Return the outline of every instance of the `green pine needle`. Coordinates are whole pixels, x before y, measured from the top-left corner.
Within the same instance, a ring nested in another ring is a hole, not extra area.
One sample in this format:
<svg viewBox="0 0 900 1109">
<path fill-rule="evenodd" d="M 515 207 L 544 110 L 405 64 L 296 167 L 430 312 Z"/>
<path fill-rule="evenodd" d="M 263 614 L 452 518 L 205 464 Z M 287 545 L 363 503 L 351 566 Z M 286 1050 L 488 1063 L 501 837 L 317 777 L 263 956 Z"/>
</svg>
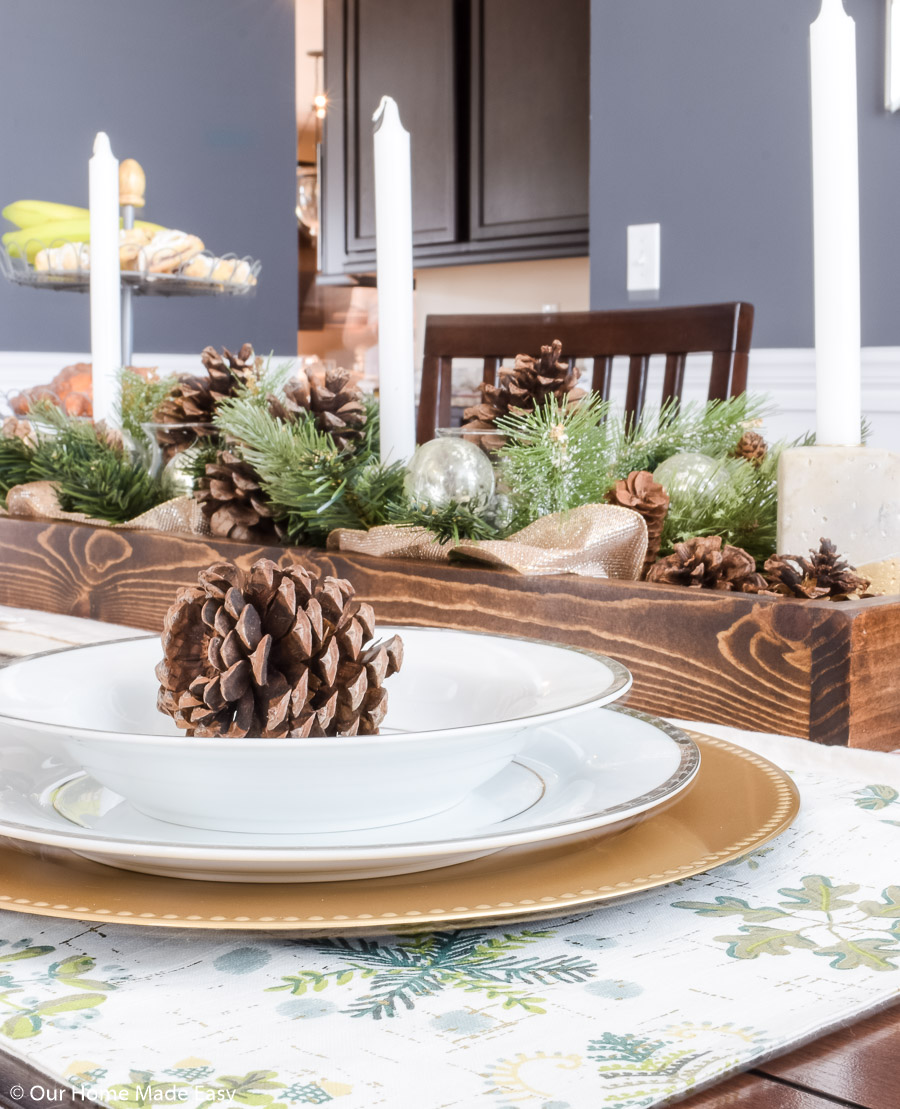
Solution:
<svg viewBox="0 0 900 1109">
<path fill-rule="evenodd" d="M 744 432 L 763 418 L 771 408 L 766 400 L 746 393 L 723 401 L 671 403 L 658 410 L 646 410 L 634 425 L 620 417 L 610 421 L 607 450 L 610 466 L 611 484 L 626 477 L 630 472 L 644 470 L 652 472 L 665 460 L 680 452 L 697 452 L 719 459 L 730 456 Z"/>
<path fill-rule="evenodd" d="M 141 426 L 143 423 L 152 422 L 155 411 L 177 385 L 178 378 L 173 375 L 167 376 L 155 381 L 149 381 L 141 375 L 130 369 L 126 368 L 119 373 L 119 394 L 118 413 L 120 425 L 136 444 L 147 444 L 147 438 Z"/>
<path fill-rule="evenodd" d="M 609 406 L 596 394 L 590 394 L 578 406 L 560 405 L 553 396 L 532 412 L 506 417 L 497 421 L 497 430 L 508 438 L 497 454 L 500 480 L 509 491 L 512 512 L 509 530 L 516 530 L 549 513 L 564 511 L 580 505 L 602 501 L 611 484 L 608 472 L 608 422 Z"/>
<path fill-rule="evenodd" d="M 402 465 L 382 466 L 373 447 L 377 444 L 378 422 L 374 414 L 367 425 L 367 435 L 355 448 L 339 450 L 332 436 L 318 429 L 313 418 L 302 415 L 289 423 L 277 419 L 250 398 L 237 397 L 220 406 L 215 422 L 226 435 L 241 442 L 241 455 L 259 473 L 261 486 L 269 497 L 290 542 L 324 543 L 329 532 L 336 528 L 366 529 L 387 522 L 387 504 L 401 496 L 404 471 Z"/>
<path fill-rule="evenodd" d="M 219 452 L 225 450 L 227 445 L 224 437 L 218 434 L 210 434 L 199 437 L 194 445 L 184 452 L 183 472 L 189 475 L 196 489 L 200 480 L 206 476 L 206 465 L 216 463 Z"/>
<path fill-rule="evenodd" d="M 661 555 L 670 554 L 675 543 L 697 536 L 720 535 L 725 543 L 742 548 L 752 555 L 760 565 L 775 552 L 777 540 L 777 472 L 779 456 L 785 448 L 810 445 L 811 436 L 792 442 L 781 442 L 771 446 L 761 464 L 757 467 L 745 460 L 730 458 L 722 459 L 718 470 L 701 486 L 690 491 L 673 488 L 670 494 L 670 503 L 662 534 Z"/>
<path fill-rule="evenodd" d="M 124 523 L 162 502 L 165 492 L 160 482 L 151 478 L 145 468 L 133 460 L 124 448 L 108 440 L 90 421 L 73 419 L 51 404 L 34 405 L 29 415 L 39 438 L 33 454 L 29 480 L 49 480 L 56 484 L 60 505 L 64 511 L 78 512 L 113 523 Z"/>
<path fill-rule="evenodd" d="M 457 544 L 463 539 L 473 540 L 496 539 L 501 533 L 482 515 L 472 510 L 471 506 L 452 501 L 441 507 L 433 507 L 402 501 L 388 505 L 389 523 L 400 527 L 425 529 L 433 534 L 436 541 Z"/>
<path fill-rule="evenodd" d="M 16 437 L 0 437 L 0 496 L 5 504 L 6 495 L 12 487 L 32 480 L 32 467 L 34 451 L 32 447 Z"/>
</svg>

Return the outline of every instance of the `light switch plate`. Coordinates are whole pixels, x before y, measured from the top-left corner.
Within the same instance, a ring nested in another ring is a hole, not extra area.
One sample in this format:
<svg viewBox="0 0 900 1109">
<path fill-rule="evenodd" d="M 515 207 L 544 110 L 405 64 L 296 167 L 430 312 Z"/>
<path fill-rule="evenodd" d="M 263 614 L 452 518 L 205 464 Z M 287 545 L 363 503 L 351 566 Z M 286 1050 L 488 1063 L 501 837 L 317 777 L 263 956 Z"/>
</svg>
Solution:
<svg viewBox="0 0 900 1109">
<path fill-rule="evenodd" d="M 626 287 L 628 292 L 639 292 L 658 291 L 660 287 L 660 223 L 629 225 L 627 229 L 627 282 Z"/>
</svg>

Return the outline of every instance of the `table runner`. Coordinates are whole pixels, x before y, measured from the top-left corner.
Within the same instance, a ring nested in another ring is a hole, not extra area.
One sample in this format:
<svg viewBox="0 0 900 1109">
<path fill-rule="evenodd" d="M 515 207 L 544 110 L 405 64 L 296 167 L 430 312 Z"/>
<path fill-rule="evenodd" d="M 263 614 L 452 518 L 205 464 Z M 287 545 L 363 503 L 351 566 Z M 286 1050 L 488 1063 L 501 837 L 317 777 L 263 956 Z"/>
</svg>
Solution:
<svg viewBox="0 0 900 1109">
<path fill-rule="evenodd" d="M 73 923 L 12 913 L 0 913 L 0 1044 L 49 1076 L 117 1109 L 160 1104 L 255 1106 L 274 1109 L 334 1102 L 337 1109 L 581 1109 L 636 1109 L 670 1101 L 900 998 L 900 760 L 880 753 L 817 747 L 806 741 L 690 725 L 747 746 L 792 771 L 803 804 L 796 824 L 779 839 L 734 863 L 619 904 L 536 923 L 398 937 L 304 940 L 261 934 L 209 933 Z"/>
</svg>

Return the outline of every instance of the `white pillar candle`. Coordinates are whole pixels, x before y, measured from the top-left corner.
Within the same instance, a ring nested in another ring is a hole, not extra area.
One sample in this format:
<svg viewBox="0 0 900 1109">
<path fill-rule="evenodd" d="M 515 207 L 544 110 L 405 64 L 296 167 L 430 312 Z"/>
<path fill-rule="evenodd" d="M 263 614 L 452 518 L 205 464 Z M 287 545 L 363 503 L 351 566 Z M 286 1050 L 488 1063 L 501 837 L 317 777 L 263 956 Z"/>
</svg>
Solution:
<svg viewBox="0 0 900 1109">
<path fill-rule="evenodd" d="M 89 168 L 90 245 L 91 255 L 90 278 L 90 313 L 94 420 L 103 420 L 110 426 L 117 424 L 117 377 L 121 362 L 121 310 L 119 244 L 119 193 L 118 162 L 112 153 L 108 136 L 102 131 L 96 136 Z"/>
<path fill-rule="evenodd" d="M 860 443 L 861 397 L 861 369 L 858 148 L 855 24 L 845 11 L 842 0 L 822 0 L 821 10 L 810 31 L 814 227 L 817 444 L 854 446 Z"/>
<path fill-rule="evenodd" d="M 410 135 L 402 126 L 396 102 L 385 95 L 374 116 L 374 162 L 378 315 L 379 381 L 381 435 L 380 450 L 382 462 L 408 461 L 415 448 L 412 231 Z"/>
</svg>

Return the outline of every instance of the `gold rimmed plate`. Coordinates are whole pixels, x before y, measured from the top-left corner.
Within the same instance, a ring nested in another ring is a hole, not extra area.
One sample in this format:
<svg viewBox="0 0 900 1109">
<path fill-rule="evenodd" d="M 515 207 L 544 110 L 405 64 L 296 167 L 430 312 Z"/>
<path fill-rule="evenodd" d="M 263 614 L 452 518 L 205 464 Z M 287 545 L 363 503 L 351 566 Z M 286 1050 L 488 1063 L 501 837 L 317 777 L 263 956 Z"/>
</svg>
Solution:
<svg viewBox="0 0 900 1109">
<path fill-rule="evenodd" d="M 55 848 L 41 848 L 37 855 L 8 847 L 0 847 L 0 908 L 44 916 L 135 925 L 252 931 L 283 931 L 306 935 L 379 933 L 444 926 L 459 927 L 546 918 L 571 910 L 586 909 L 701 873 L 755 850 L 784 831 L 799 812 L 799 797 L 790 777 L 767 760 L 722 740 L 691 733 L 701 748 L 701 767 L 692 787 L 663 812 L 614 836 L 585 835 L 551 847 L 515 847 L 478 860 L 423 873 L 354 881 L 255 885 L 193 881 L 127 872 L 91 862 Z"/>
</svg>

